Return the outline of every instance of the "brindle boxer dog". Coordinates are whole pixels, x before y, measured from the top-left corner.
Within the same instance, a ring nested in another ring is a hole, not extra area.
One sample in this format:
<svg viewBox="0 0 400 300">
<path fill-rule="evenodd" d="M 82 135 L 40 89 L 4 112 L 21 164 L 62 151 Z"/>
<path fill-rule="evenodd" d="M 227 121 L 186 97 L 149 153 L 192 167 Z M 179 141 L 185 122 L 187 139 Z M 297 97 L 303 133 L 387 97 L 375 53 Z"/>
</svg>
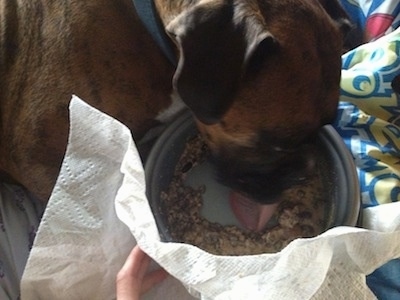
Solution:
<svg viewBox="0 0 400 300">
<path fill-rule="evenodd" d="M 178 63 L 176 68 L 166 59 L 138 18 L 131 0 L 97 0 L 75 1 L 27 0 L 0 0 L 0 81 L 1 89 L 0 118 L 0 166 L 6 176 L 20 183 L 45 203 L 48 199 L 56 180 L 66 147 L 69 127 L 68 106 L 72 94 L 76 94 L 93 106 L 116 118 L 128 126 L 138 141 L 157 121 L 157 116 L 172 104 L 171 95 L 173 90 L 193 112 L 199 127 L 214 155 L 216 164 L 221 170 L 221 181 L 262 202 L 269 202 L 284 189 L 303 180 L 313 167 L 305 150 L 309 142 L 313 140 L 319 128 L 333 120 L 338 102 L 342 44 L 342 30 L 348 23 L 338 3 L 332 0 L 155 0 L 155 6 L 167 33 L 174 45 Z"/>
</svg>

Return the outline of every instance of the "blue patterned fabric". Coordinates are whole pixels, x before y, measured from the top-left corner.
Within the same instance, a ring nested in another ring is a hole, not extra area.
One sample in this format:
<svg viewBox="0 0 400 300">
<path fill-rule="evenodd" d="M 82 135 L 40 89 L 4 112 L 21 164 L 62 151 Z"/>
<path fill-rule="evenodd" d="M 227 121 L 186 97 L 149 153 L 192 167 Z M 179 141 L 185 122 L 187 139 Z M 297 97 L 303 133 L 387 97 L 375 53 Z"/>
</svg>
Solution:
<svg viewBox="0 0 400 300">
<path fill-rule="evenodd" d="M 340 0 L 343 6 L 353 20 L 358 26 L 360 28 L 364 29 L 367 39 L 373 40 L 389 33 L 399 27 L 400 23 L 400 2 L 397 0 Z"/>
<path fill-rule="evenodd" d="M 367 284 L 377 297 L 378 299 L 387 300 L 393 300 L 400 299 L 400 259 L 395 259 L 386 264 L 377 270 L 367 277 Z"/>
<path fill-rule="evenodd" d="M 373 206 L 400 200 L 400 96 L 392 90 L 391 83 L 395 76 L 400 74 L 400 28 L 375 41 L 363 45 L 343 55 L 342 60 L 343 64 L 342 69 L 341 94 L 338 114 L 335 126 L 353 155 L 357 166 L 361 189 L 361 193 L 364 207 Z"/>
<path fill-rule="evenodd" d="M 395 93 L 391 87 L 392 80 L 400 74 L 400 0 L 340 0 L 353 20 L 364 33 L 364 38 L 367 43 L 343 55 L 342 60 L 342 75 L 340 103 L 335 127 L 344 140 L 355 160 L 360 182 L 361 194 L 364 207 L 375 206 L 400 200 L 400 95 Z M 389 262 L 365 278 L 369 287 L 379 299 L 389 300 L 400 299 L 400 260 L 396 259 Z"/>
</svg>

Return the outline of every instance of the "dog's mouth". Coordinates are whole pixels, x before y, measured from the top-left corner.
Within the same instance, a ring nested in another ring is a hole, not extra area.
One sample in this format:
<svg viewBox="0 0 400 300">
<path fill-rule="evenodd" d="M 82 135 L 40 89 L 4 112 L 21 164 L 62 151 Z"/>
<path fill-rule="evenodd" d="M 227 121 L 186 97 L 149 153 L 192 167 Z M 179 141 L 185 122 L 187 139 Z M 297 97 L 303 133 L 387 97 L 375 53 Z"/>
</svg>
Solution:
<svg viewBox="0 0 400 300">
<path fill-rule="evenodd" d="M 296 148 L 260 148 L 264 151 L 259 150 L 243 148 L 225 148 L 221 152 L 212 154 L 210 158 L 215 167 L 217 180 L 222 184 L 228 187 L 232 190 L 230 197 L 230 205 L 239 222 L 247 229 L 255 231 L 259 231 L 265 228 L 275 211 L 282 198 L 285 191 L 296 186 L 305 186 L 315 173 L 316 169 L 315 148 L 312 143 L 305 143 Z"/>
<path fill-rule="evenodd" d="M 258 232 L 266 228 L 271 219 L 275 212 L 278 206 L 278 203 L 263 205 L 254 201 L 250 198 L 236 191 L 232 191 L 229 198 L 229 201 L 232 211 L 239 222 L 244 228 L 249 230 Z"/>
<path fill-rule="evenodd" d="M 246 160 L 224 160 L 223 158 L 215 157 L 212 160 L 216 167 L 217 173 L 217 180 L 222 184 L 229 187 L 255 202 L 264 205 L 273 204 L 279 202 L 281 194 L 286 190 L 294 186 L 302 185 L 306 184 L 312 173 L 314 173 L 315 165 L 315 160 L 312 155 L 292 154 L 290 156 L 275 163 L 260 164 L 250 163 L 246 163 Z"/>
<path fill-rule="evenodd" d="M 249 230 L 258 232 L 264 230 L 270 222 L 281 200 L 284 191 L 294 186 L 305 185 L 309 178 L 310 169 L 314 167 L 312 162 L 301 162 L 297 161 L 286 164 L 268 173 L 261 172 L 260 169 L 253 168 L 253 170 L 245 172 L 231 173 L 227 172 L 228 168 L 224 168 L 223 174 L 221 174 L 222 170 L 220 169 L 219 181 L 223 184 L 228 186 L 232 189 L 229 200 L 232 211 L 242 226 Z"/>
<path fill-rule="evenodd" d="M 222 184 L 231 188 L 232 190 L 229 201 L 232 210 L 238 220 L 243 227 L 249 230 L 258 231 L 265 229 L 273 216 L 285 191 L 295 186 L 306 185 L 308 181 L 315 173 L 316 162 L 314 148 L 307 146 L 301 147 L 302 151 L 288 152 L 274 160 L 262 160 L 258 163 L 253 161 L 249 163 L 245 156 L 235 159 L 218 156 L 211 157 L 217 171 L 217 180 Z"/>
</svg>

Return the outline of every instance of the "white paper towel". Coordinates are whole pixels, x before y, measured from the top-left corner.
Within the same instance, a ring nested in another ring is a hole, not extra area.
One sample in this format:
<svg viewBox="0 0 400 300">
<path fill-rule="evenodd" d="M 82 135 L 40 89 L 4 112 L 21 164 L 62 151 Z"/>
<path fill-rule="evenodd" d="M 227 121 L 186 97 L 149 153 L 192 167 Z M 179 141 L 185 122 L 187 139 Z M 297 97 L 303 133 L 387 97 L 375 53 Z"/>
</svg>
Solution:
<svg viewBox="0 0 400 300">
<path fill-rule="evenodd" d="M 116 216 L 114 205 L 116 196 L 125 176 L 120 170 L 125 155 L 130 157 L 133 168 L 129 174 L 138 179 L 131 183 L 130 196 L 139 199 L 144 199 L 144 190 L 143 171 L 140 159 L 132 143 L 131 135 L 128 129 L 112 118 L 94 109 L 74 96 L 70 106 L 70 128 L 69 143 L 58 179 L 46 209 L 21 281 L 21 299 L 86 299 L 114 299 L 116 275 L 136 242 L 129 230 Z M 172 295 L 188 295 L 184 288 L 170 277 L 164 284 L 150 293 L 150 297 L 160 295 L 159 289 L 166 285 Z"/>
<path fill-rule="evenodd" d="M 161 242 L 153 216 L 145 196 L 145 184 L 142 166 L 129 130 L 123 125 L 74 97 L 70 105 L 71 125 L 68 148 L 57 183 L 44 216 L 22 280 L 22 299 L 112 299 L 115 295 L 115 276 L 136 241 L 154 260 L 187 287 L 193 295 L 203 299 L 330 299 L 345 299 L 351 297 L 355 299 L 374 299 L 373 295 L 365 284 L 365 276 L 390 259 L 400 257 L 400 202 L 367 209 L 365 215 L 365 229 L 346 227 L 337 227 L 315 238 L 295 240 L 279 253 L 250 256 L 233 257 L 212 255 L 191 245 Z M 192 299 L 175 279 L 171 278 L 147 295 L 147 299 Z M 129 227 L 133 237 L 124 223 Z"/>
</svg>

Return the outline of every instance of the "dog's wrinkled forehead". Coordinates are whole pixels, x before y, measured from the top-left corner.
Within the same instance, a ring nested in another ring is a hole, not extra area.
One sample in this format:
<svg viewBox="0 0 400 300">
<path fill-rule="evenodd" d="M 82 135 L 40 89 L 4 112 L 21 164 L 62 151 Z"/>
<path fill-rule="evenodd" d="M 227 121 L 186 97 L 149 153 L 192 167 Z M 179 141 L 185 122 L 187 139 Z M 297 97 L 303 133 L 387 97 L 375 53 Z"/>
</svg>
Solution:
<svg viewBox="0 0 400 300">
<path fill-rule="evenodd" d="M 246 74 L 247 68 L 257 66 L 252 61 L 257 61 L 270 53 L 274 53 L 280 49 L 285 50 L 277 32 L 284 30 L 277 24 L 287 22 L 296 18 L 296 14 L 301 14 L 305 12 L 319 21 L 330 18 L 324 10 L 327 2 L 329 10 L 336 10 L 332 2 L 313 0 L 309 1 L 303 0 L 295 1 L 281 0 L 270 1 L 250 0 L 205 0 L 197 1 L 179 14 L 167 24 L 166 29 L 178 48 L 179 54 L 179 60 L 173 83 L 176 90 L 182 99 L 194 113 L 198 120 L 205 124 L 216 124 L 231 106 Z M 325 28 L 316 24 L 312 30 L 320 31 L 323 36 L 325 30 L 334 31 L 339 37 L 339 27 L 343 22 L 335 23 L 333 19 L 324 23 Z M 289 30 L 297 35 L 303 35 L 301 24 L 297 24 L 297 30 Z"/>
</svg>

